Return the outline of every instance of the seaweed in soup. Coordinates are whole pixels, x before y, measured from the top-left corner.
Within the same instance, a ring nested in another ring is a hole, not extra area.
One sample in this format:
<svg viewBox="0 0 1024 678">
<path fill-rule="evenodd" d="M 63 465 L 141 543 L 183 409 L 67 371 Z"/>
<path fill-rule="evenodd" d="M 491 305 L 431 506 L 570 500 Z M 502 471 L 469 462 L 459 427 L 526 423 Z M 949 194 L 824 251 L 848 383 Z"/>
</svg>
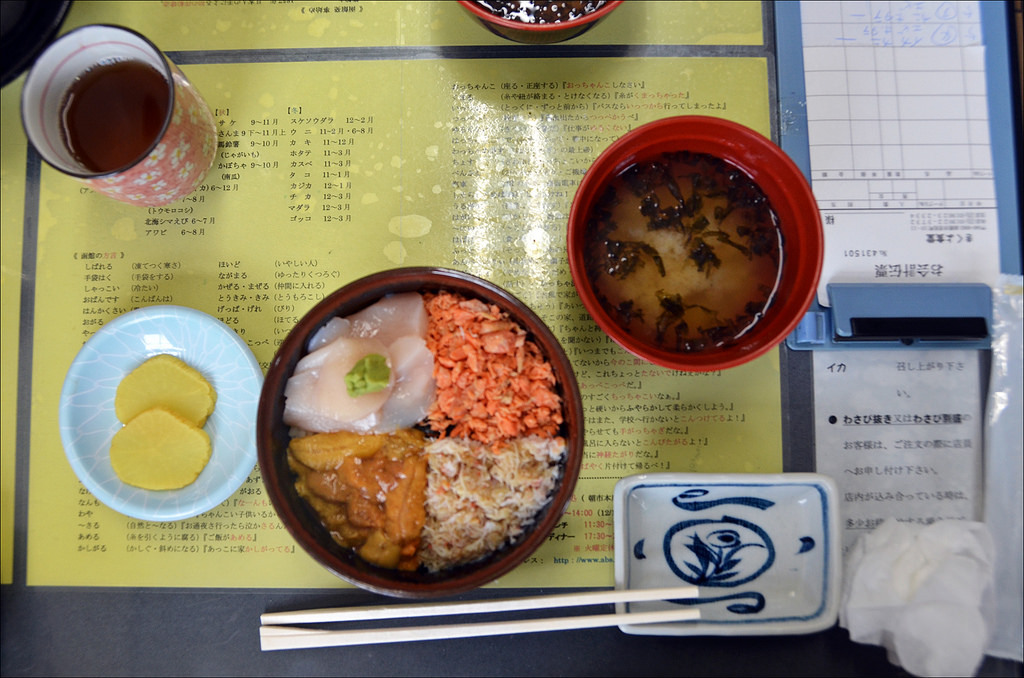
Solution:
<svg viewBox="0 0 1024 678">
<path fill-rule="evenodd" d="M 493 14 L 504 19 L 532 24 L 542 24 L 559 23 L 578 19 L 599 9 L 606 4 L 607 0 L 565 0 L 557 2 L 521 2 L 517 0 L 476 0 L 476 4 Z"/>
<path fill-rule="evenodd" d="M 742 169 L 711 155 L 684 151 L 666 154 L 631 165 L 608 183 L 589 216 L 585 268 L 600 302 L 619 325 L 654 345 L 684 351 L 704 350 L 729 344 L 760 320 L 773 301 L 782 267 L 782 241 L 777 219 L 766 195 Z"/>
</svg>

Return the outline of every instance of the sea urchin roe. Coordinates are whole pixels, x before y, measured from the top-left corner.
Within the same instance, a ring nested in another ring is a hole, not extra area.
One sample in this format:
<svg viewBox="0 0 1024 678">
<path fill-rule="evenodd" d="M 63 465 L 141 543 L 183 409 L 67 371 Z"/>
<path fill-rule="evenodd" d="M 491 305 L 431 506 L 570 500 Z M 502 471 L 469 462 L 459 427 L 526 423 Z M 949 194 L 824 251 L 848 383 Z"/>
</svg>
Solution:
<svg viewBox="0 0 1024 678">
<path fill-rule="evenodd" d="M 354 549 L 364 560 L 382 567 L 413 571 L 419 566 L 418 549 L 425 518 L 425 500 L 427 464 L 422 451 L 426 441 L 422 433 L 414 429 L 403 429 L 389 434 L 365 435 L 345 431 L 315 434 L 293 439 L 288 448 L 288 462 L 296 477 L 295 486 L 299 495 L 309 503 L 339 545 Z"/>
<path fill-rule="evenodd" d="M 526 331 L 496 306 L 448 292 L 424 295 L 429 319 L 427 344 L 435 358 L 434 376 L 437 388 L 436 399 L 427 416 L 429 426 L 443 436 L 468 438 L 497 448 L 510 439 L 532 435 L 552 437 L 557 433 L 563 420 L 554 372 L 537 345 L 527 337 Z"/>
<path fill-rule="evenodd" d="M 723 159 L 701 153 L 677 152 L 664 154 L 656 160 L 634 164 L 612 179 L 588 216 L 584 263 L 587 275 L 604 310 L 626 331 L 651 345 L 676 351 L 698 351 L 730 345 L 758 322 L 774 300 L 783 264 L 781 235 L 776 216 L 765 194 L 745 172 Z"/>
<path fill-rule="evenodd" d="M 504 19 L 518 21 L 524 23 L 547 24 L 571 21 L 593 12 L 606 4 L 606 0 L 566 0 L 553 2 L 541 0 L 476 0 L 476 3 L 491 13 Z"/>
</svg>

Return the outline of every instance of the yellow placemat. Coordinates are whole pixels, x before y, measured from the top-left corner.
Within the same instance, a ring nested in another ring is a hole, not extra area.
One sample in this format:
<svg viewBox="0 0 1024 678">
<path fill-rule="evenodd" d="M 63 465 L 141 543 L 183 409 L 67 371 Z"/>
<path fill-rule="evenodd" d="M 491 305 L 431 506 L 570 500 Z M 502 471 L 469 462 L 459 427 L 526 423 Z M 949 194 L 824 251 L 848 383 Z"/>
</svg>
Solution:
<svg viewBox="0 0 1024 678">
<path fill-rule="evenodd" d="M 143 32 L 163 50 L 315 49 L 337 47 L 353 47 L 445 45 L 513 45 L 488 31 L 454 0 L 400 2 L 355 0 L 312 2 L 278 2 L 257 0 L 242 2 L 145 0 L 126 2 L 75 2 L 67 20 L 67 28 L 89 23 L 115 23 Z M 746 0 L 730 2 L 677 2 L 628 0 L 597 25 L 568 44 L 731 45 L 763 45 L 761 2 Z"/>
<path fill-rule="evenodd" d="M 294 321 L 333 289 L 364 274 L 399 265 L 438 265 L 467 270 L 504 286 L 535 308 L 567 348 L 583 390 L 587 435 L 586 460 L 566 519 L 532 560 L 496 585 L 611 585 L 613 578 L 612 492 L 617 478 L 645 471 L 781 471 L 781 430 L 778 362 L 776 354 L 725 372 L 690 376 L 640 363 L 609 341 L 590 320 L 575 295 L 564 256 L 565 221 L 578 178 L 601 150 L 632 127 L 669 115 L 696 113 L 729 118 L 769 134 L 768 61 L 759 57 L 685 57 L 572 59 L 425 59 L 247 63 L 240 56 L 233 63 L 188 64 L 186 72 L 215 109 L 221 136 L 219 158 L 201 190 L 173 207 L 157 209 L 130 208 L 91 193 L 46 167 L 41 170 L 32 383 L 27 582 L 31 585 L 130 586 L 302 587 L 342 585 L 299 551 L 278 522 L 256 471 L 234 497 L 206 515 L 179 523 L 157 524 L 128 519 L 99 504 L 78 482 L 63 456 L 57 423 L 58 396 L 65 372 L 81 344 L 102 324 L 133 307 L 169 303 L 193 307 L 219 317 L 238 331 L 264 366 Z M 3 126 L 5 299 L 17 273 L 7 271 L 9 246 L 20 233 L 21 215 L 9 212 L 7 172 L 25 171 L 7 141 L 21 133 L 7 113 L 12 93 L 6 88 Z M 8 438 L 16 415 L 4 392 L 4 465 L 16 454 Z M 3 304 L 5 374 L 10 337 L 17 337 L 17 317 Z"/>
<path fill-rule="evenodd" d="M 0 583 L 7 584 L 12 582 L 15 499 L 15 457 L 17 426 L 17 402 L 19 353 L 18 336 L 21 296 L 22 227 L 24 211 L 26 140 L 20 129 L 19 98 L 7 95 L 7 90 L 16 87 L 18 83 L 8 85 L 0 102 L 0 118 L 3 127 L 2 152 L 3 161 L 0 165 L 0 223 L 2 227 L 2 246 L 0 250 L 0 305 L 2 309 L 3 329 L 0 335 L 0 367 L 4 378 L 0 382 L 0 401 L 3 403 L 0 466 Z"/>
</svg>

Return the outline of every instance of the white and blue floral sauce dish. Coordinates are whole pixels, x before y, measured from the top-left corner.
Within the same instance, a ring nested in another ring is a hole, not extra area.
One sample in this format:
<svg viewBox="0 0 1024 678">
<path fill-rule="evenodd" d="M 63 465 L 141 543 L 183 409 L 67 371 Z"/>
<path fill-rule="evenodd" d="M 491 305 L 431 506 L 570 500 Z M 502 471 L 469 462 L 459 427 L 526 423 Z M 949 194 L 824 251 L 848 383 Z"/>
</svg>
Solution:
<svg viewBox="0 0 1024 678">
<path fill-rule="evenodd" d="M 620 625 L 622 632 L 641 635 L 761 635 L 814 633 L 831 627 L 838 617 L 841 564 L 837 487 L 831 478 L 816 473 L 746 474 L 653 473 L 625 477 L 616 484 L 614 498 L 616 589 L 639 589 L 689 585 L 698 586 L 699 596 L 688 600 L 618 604 L 618 613 L 661 610 L 680 605 L 697 606 L 701 619 L 664 624 Z"/>
</svg>

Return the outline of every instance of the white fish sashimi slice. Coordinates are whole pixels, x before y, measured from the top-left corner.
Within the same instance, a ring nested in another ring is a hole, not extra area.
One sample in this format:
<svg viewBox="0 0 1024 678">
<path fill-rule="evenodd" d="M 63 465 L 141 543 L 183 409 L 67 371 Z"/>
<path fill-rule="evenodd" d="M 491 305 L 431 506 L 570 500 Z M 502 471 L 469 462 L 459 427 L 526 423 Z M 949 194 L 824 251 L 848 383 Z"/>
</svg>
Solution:
<svg viewBox="0 0 1024 678">
<path fill-rule="evenodd" d="M 351 426 L 360 421 L 359 426 L 368 426 L 367 418 L 375 415 L 389 398 L 394 387 L 394 369 L 390 384 L 382 390 L 354 397 L 348 394 L 345 377 L 359 360 L 373 353 L 385 356 L 391 362 L 387 347 L 377 339 L 339 337 L 326 346 L 311 353 L 300 360 L 293 375 L 285 386 L 285 403 L 283 420 L 286 424 L 310 431 L 328 432 L 342 430 L 362 430 Z"/>
<path fill-rule="evenodd" d="M 311 403 L 312 398 L 308 395 L 313 393 L 318 375 L 315 371 L 308 371 L 301 374 L 297 374 L 290 378 L 286 388 L 286 395 L 284 411 L 282 417 L 284 422 L 295 429 L 309 433 L 348 430 L 348 427 L 332 414 L 326 413 Z"/>
<path fill-rule="evenodd" d="M 426 338 L 428 318 L 422 296 L 417 292 L 390 294 L 370 306 L 347 317 L 351 324 L 350 332 L 352 337 L 374 337 L 389 346 L 398 338 L 408 335 L 413 335 Z"/>
<path fill-rule="evenodd" d="M 342 336 L 349 336 L 351 332 L 351 323 L 347 318 L 335 317 L 330 320 L 314 334 L 308 343 L 307 350 L 311 352 L 323 347 L 330 343 L 335 339 Z"/>
<path fill-rule="evenodd" d="M 379 421 L 374 425 L 374 432 L 385 433 L 413 426 L 422 421 L 436 398 L 436 389 L 433 374 L 434 358 L 424 339 L 418 336 L 408 335 L 397 339 L 388 347 L 391 357 L 395 379 L 395 385 L 390 397 L 381 409 Z"/>
</svg>

